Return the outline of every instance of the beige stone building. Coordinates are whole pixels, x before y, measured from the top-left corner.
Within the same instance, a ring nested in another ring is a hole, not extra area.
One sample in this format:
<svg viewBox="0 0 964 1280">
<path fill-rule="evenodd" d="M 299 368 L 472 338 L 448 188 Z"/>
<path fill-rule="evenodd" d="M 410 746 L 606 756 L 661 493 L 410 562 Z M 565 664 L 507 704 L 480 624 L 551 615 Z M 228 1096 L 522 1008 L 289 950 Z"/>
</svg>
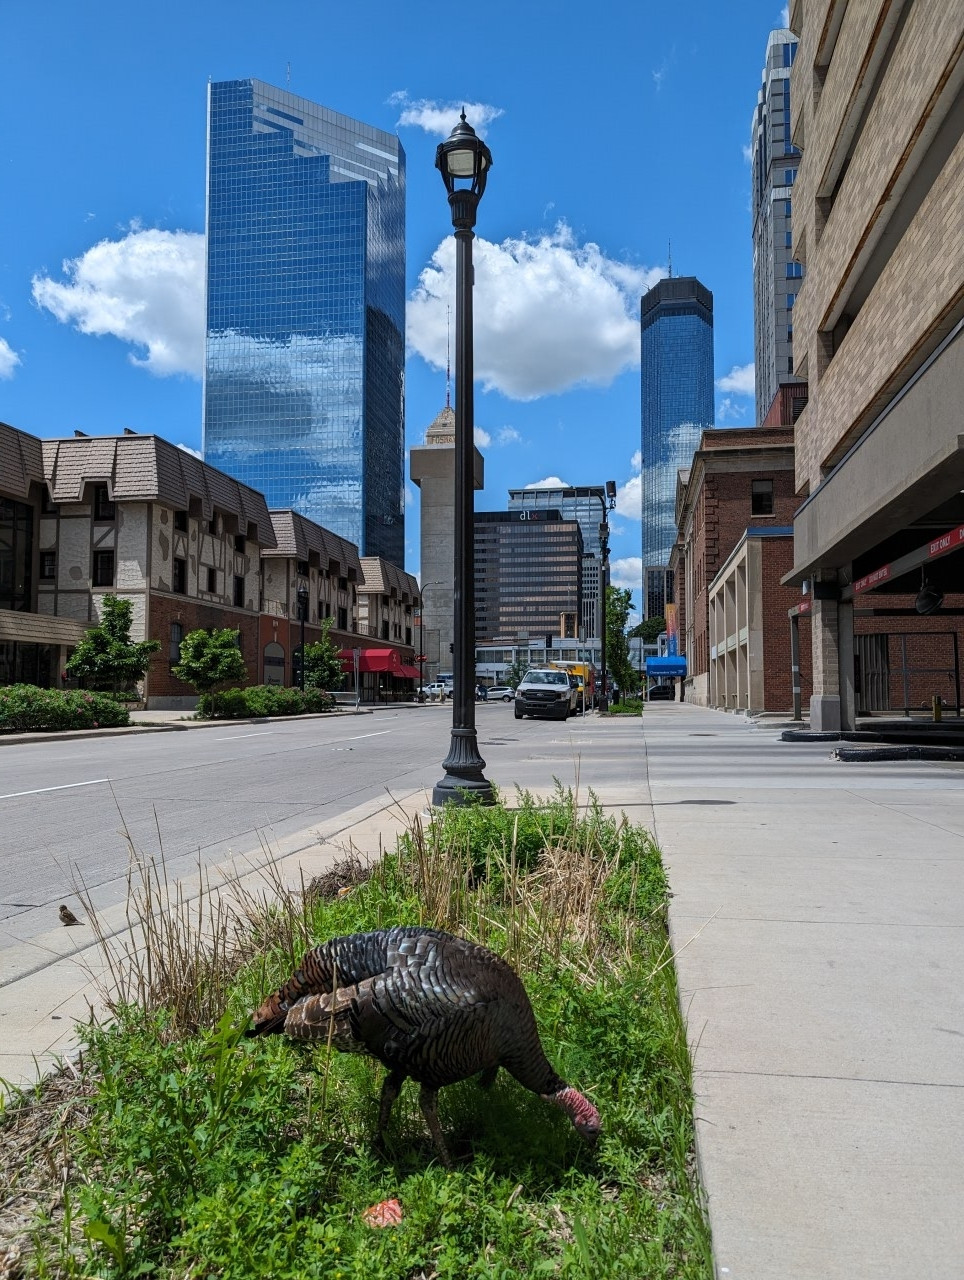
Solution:
<svg viewBox="0 0 964 1280">
<path fill-rule="evenodd" d="M 855 716 L 853 614 L 874 608 L 875 592 L 886 586 L 892 614 L 934 613 L 928 621 L 951 632 L 955 621 L 931 606 L 937 597 L 959 588 L 964 576 L 964 444 L 961 422 L 964 376 L 964 6 L 927 0 L 793 0 L 788 19 L 800 41 L 792 72 L 793 142 L 803 150 L 793 197 L 793 252 L 806 271 L 794 308 L 795 371 L 809 383 L 809 401 L 796 423 L 796 488 L 801 503 L 794 521 L 794 566 L 784 581 L 804 587 L 812 624 L 813 690 L 810 721 L 815 728 L 851 727 Z"/>
</svg>

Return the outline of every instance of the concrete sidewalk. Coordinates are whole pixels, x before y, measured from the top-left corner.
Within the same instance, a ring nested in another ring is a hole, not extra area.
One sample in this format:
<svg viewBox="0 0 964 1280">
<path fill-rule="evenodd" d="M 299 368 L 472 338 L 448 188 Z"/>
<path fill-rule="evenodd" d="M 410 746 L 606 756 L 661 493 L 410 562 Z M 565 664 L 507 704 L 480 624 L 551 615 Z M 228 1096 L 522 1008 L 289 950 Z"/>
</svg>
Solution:
<svg viewBox="0 0 964 1280">
<path fill-rule="evenodd" d="M 964 765 L 917 762 L 843 763 L 830 759 L 834 744 L 782 743 L 777 730 L 686 704 L 653 704 L 643 715 L 648 777 L 656 831 L 673 889 L 670 924 L 694 1067 L 698 1143 L 719 1275 L 729 1280 L 878 1280 L 889 1277 L 946 1278 L 964 1276 L 964 877 Z"/>
</svg>

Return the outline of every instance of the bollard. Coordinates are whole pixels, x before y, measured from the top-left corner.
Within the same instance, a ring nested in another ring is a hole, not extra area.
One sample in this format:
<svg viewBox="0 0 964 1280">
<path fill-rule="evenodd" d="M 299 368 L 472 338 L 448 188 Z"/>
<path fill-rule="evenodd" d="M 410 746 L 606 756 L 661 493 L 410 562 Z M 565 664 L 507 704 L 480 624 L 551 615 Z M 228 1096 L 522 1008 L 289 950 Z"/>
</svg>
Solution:
<svg viewBox="0 0 964 1280">
<path fill-rule="evenodd" d="M 934 694 L 932 700 L 932 714 L 934 723 L 941 723 L 942 717 L 942 699 L 940 694 Z"/>
</svg>

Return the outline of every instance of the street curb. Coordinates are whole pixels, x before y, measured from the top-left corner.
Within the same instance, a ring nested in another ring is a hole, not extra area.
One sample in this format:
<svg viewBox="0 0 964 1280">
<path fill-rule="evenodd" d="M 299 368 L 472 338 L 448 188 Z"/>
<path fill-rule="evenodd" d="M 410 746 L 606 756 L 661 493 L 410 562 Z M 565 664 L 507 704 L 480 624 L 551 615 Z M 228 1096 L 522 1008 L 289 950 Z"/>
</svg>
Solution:
<svg viewBox="0 0 964 1280">
<path fill-rule="evenodd" d="M 132 734 L 195 730 L 229 725 L 260 724 L 278 722 L 291 722 L 372 714 L 376 708 L 359 708 L 348 710 L 337 710 L 320 713 L 307 713 L 295 716 L 179 721 L 168 723 L 147 723 L 100 729 L 0 734 L 0 746 L 53 741 L 63 741 L 87 738 L 128 736 Z"/>
</svg>

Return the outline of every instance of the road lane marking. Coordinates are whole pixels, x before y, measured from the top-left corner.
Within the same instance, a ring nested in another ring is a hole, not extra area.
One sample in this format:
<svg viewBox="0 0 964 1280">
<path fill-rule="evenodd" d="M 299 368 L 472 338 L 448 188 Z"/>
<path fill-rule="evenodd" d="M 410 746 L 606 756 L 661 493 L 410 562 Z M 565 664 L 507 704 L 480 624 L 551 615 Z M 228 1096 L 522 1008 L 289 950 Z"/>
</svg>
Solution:
<svg viewBox="0 0 964 1280">
<path fill-rule="evenodd" d="M 84 782 L 80 782 L 17 792 L 0 795 L 0 800 L 38 794 L 65 789 L 76 788 L 106 783 L 110 781 L 107 777 Z"/>
<path fill-rule="evenodd" d="M 361 735 L 355 735 L 355 736 L 339 740 L 340 741 L 350 741 L 373 737 L 376 736 L 383 736 L 393 731 L 387 731 L 379 731 Z"/>
<path fill-rule="evenodd" d="M 239 735 L 234 735 L 227 737 L 220 737 L 214 741 L 227 741 L 238 740 L 258 736 L 270 736 L 274 731 L 259 731 L 254 733 Z"/>
</svg>

